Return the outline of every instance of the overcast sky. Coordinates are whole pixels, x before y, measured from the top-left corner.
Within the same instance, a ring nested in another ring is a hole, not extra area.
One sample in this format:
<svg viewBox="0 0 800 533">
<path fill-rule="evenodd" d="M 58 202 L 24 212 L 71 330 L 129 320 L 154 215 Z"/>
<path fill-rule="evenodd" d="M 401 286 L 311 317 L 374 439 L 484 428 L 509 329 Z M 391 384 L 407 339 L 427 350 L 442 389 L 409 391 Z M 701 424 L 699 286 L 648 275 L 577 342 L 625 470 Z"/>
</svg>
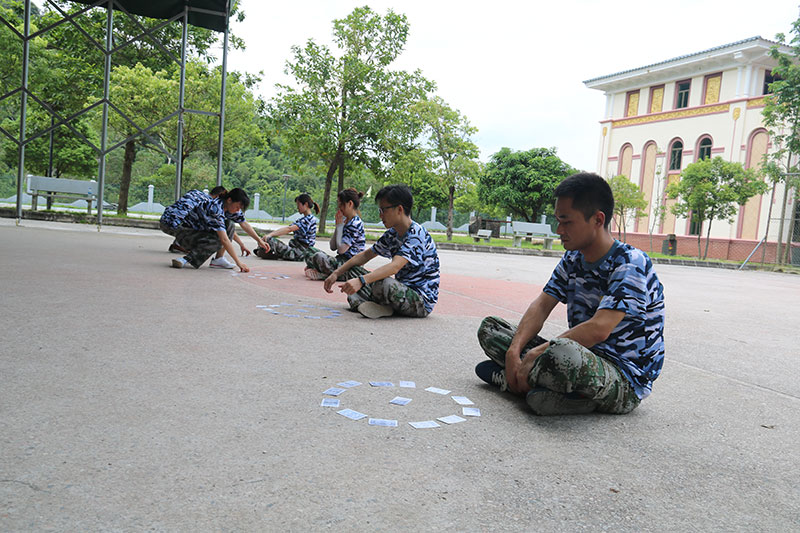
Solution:
<svg viewBox="0 0 800 533">
<path fill-rule="evenodd" d="M 582 81 L 756 36 L 773 39 L 778 32 L 789 34 L 791 23 L 800 15 L 799 0 L 673 0 L 657 3 L 639 0 L 558 0 L 549 2 L 446 0 L 299 0 L 279 2 L 241 0 L 247 19 L 242 23 L 232 22 L 232 31 L 246 41 L 247 51 L 229 53 L 229 69 L 264 74 L 258 91 L 265 99 L 274 95 L 274 84 L 286 80 L 283 70 L 292 45 L 302 45 L 309 39 L 330 45 L 333 19 L 346 17 L 355 7 L 367 5 L 382 15 L 389 9 L 407 15 L 410 27 L 406 50 L 392 66 L 407 70 L 421 69 L 424 75 L 437 83 L 437 94 L 464 114 L 479 131 L 474 138 L 485 161 L 503 146 L 522 151 L 535 147 L 556 147 L 561 158 L 578 169 L 595 170 L 604 100 L 602 92 L 586 88 Z"/>
</svg>

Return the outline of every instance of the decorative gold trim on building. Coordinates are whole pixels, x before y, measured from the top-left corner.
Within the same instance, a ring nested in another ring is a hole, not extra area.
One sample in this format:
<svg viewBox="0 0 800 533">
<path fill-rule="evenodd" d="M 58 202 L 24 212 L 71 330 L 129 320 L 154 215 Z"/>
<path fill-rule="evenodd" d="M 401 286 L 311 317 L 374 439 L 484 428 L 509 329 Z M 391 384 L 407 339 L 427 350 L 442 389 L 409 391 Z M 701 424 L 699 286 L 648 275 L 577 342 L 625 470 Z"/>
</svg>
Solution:
<svg viewBox="0 0 800 533">
<path fill-rule="evenodd" d="M 607 127 L 603 127 L 602 134 L 604 138 L 607 135 L 608 129 Z"/>
<path fill-rule="evenodd" d="M 749 109 L 750 108 L 761 107 L 765 106 L 766 102 L 765 101 L 765 97 L 762 97 L 753 99 L 747 101 L 747 105 L 745 106 Z"/>
<path fill-rule="evenodd" d="M 612 122 L 612 127 L 620 127 L 636 125 L 665 120 L 669 120 L 693 117 L 723 112 L 727 112 L 730 108 L 730 104 L 718 104 L 720 105 L 707 106 L 683 109 L 678 111 L 665 112 L 654 115 L 643 116 L 632 118 L 621 119 Z M 750 107 L 750 101 L 747 106 Z"/>
<path fill-rule="evenodd" d="M 737 107 L 733 109 L 733 120 L 736 121 L 740 117 L 741 113 L 741 108 Z"/>
</svg>

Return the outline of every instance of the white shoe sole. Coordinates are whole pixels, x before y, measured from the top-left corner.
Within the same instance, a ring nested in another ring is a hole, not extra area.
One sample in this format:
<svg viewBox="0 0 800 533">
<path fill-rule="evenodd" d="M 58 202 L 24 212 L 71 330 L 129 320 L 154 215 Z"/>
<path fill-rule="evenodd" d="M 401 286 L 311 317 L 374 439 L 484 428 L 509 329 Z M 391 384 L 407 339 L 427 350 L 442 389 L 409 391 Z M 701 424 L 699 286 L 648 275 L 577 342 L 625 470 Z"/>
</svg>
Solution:
<svg viewBox="0 0 800 533">
<path fill-rule="evenodd" d="M 224 269 L 231 269 L 235 268 L 235 265 L 229 265 L 231 266 L 215 264 L 211 263 L 210 265 L 209 263 L 209 268 Z"/>
<path fill-rule="evenodd" d="M 173 263 L 170 265 L 174 268 L 184 268 L 184 266 L 188 264 L 188 262 L 184 262 L 178 259 L 173 259 L 171 263 Z"/>
<path fill-rule="evenodd" d="M 367 318 L 374 319 L 391 316 L 394 312 L 391 307 L 373 302 L 363 302 L 358 307 L 357 311 Z"/>
</svg>

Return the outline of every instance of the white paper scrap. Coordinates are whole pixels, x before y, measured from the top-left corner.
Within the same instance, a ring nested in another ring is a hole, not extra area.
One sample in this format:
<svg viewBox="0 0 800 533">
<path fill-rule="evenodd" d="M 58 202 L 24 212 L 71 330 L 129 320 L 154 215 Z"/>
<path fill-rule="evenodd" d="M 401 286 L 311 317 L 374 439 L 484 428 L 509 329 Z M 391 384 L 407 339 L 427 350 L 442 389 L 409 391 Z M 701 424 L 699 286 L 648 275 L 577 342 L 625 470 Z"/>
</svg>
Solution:
<svg viewBox="0 0 800 533">
<path fill-rule="evenodd" d="M 363 418 L 367 417 L 367 415 L 350 409 L 342 409 L 344 410 L 337 411 L 337 413 L 350 419 L 355 420 L 359 420 Z"/>
<path fill-rule="evenodd" d="M 342 382 L 336 384 L 340 386 L 341 387 L 350 388 L 361 385 L 363 383 L 353 380 L 349 380 Z"/>
<path fill-rule="evenodd" d="M 445 423 L 449 424 L 453 424 L 463 422 L 467 420 L 457 415 L 448 415 L 450 416 L 443 417 L 439 417 L 438 420 Z"/>
<path fill-rule="evenodd" d="M 333 396 L 337 396 L 341 394 L 347 390 L 342 388 L 331 387 L 322 393 L 328 395 Z"/>
<path fill-rule="evenodd" d="M 404 406 L 411 402 L 413 400 L 409 398 L 399 397 L 399 396 L 394 398 L 388 403 Z"/>
<path fill-rule="evenodd" d="M 480 409 L 479 408 L 471 407 L 463 407 L 462 410 L 462 414 L 465 416 L 481 417 Z"/>
<path fill-rule="evenodd" d="M 473 402 L 466 397 L 462 396 L 451 396 L 452 399 L 458 404 L 463 406 L 466 405 L 474 405 L 474 402 Z"/>
<path fill-rule="evenodd" d="M 367 421 L 369 425 L 389 427 L 397 427 L 398 425 L 397 420 L 379 419 L 371 418 Z"/>
<path fill-rule="evenodd" d="M 399 386 L 405 388 L 416 388 L 416 385 L 414 381 L 399 381 Z"/>
<path fill-rule="evenodd" d="M 416 429 L 420 429 L 433 428 L 439 427 L 441 426 L 431 419 L 427 421 L 409 422 L 410 425 Z"/>
<path fill-rule="evenodd" d="M 394 385 L 392 382 L 384 381 L 369 381 L 370 385 L 374 387 L 394 387 Z"/>
<path fill-rule="evenodd" d="M 429 387 L 424 390 L 434 393 L 442 395 L 446 395 L 450 393 L 451 391 L 434 387 Z"/>
<path fill-rule="evenodd" d="M 322 407 L 339 407 L 340 405 L 340 400 L 337 398 L 323 398 L 321 404 Z"/>
</svg>

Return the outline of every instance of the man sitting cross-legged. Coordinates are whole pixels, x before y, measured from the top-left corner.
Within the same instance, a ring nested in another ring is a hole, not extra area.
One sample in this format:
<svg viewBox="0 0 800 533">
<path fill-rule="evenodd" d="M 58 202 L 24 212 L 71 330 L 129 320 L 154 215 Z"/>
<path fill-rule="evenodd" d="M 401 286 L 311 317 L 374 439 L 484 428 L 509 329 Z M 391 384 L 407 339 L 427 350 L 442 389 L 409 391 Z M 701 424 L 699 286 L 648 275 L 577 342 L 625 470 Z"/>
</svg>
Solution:
<svg viewBox="0 0 800 533">
<path fill-rule="evenodd" d="M 333 285 L 339 277 L 354 267 L 364 265 L 378 255 L 392 259 L 391 263 L 384 265 L 369 273 L 355 277 L 340 285 L 340 290 L 348 295 L 348 302 L 352 310 L 357 310 L 363 315 L 370 318 L 389 316 L 395 312 L 402 315 L 416 317 L 425 317 L 431 312 L 438 299 L 439 277 L 439 261 L 435 244 L 425 229 L 410 218 L 413 201 L 411 190 L 406 185 L 391 185 L 382 188 L 376 196 L 381 220 L 388 229 L 375 245 L 355 255 L 333 271 L 325 280 L 324 289 L 331 294 Z"/>
<path fill-rule="evenodd" d="M 661 371 L 664 354 L 664 311 L 663 288 L 654 271 L 649 257 L 643 252 L 612 237 L 608 229 L 614 203 L 610 187 L 600 176 L 583 173 L 566 178 L 555 190 L 555 213 L 558 223 L 557 232 L 566 251 L 542 292 L 529 307 L 517 327 L 499 318 L 486 317 L 478 330 L 479 342 L 490 359 L 477 365 L 476 372 L 482 380 L 523 396 L 533 412 L 540 415 L 572 414 L 596 411 L 621 414 L 631 412 L 651 391 L 653 382 Z M 558 302 L 566 303 L 570 329 L 548 342 L 538 336 L 546 320 Z"/>
</svg>

